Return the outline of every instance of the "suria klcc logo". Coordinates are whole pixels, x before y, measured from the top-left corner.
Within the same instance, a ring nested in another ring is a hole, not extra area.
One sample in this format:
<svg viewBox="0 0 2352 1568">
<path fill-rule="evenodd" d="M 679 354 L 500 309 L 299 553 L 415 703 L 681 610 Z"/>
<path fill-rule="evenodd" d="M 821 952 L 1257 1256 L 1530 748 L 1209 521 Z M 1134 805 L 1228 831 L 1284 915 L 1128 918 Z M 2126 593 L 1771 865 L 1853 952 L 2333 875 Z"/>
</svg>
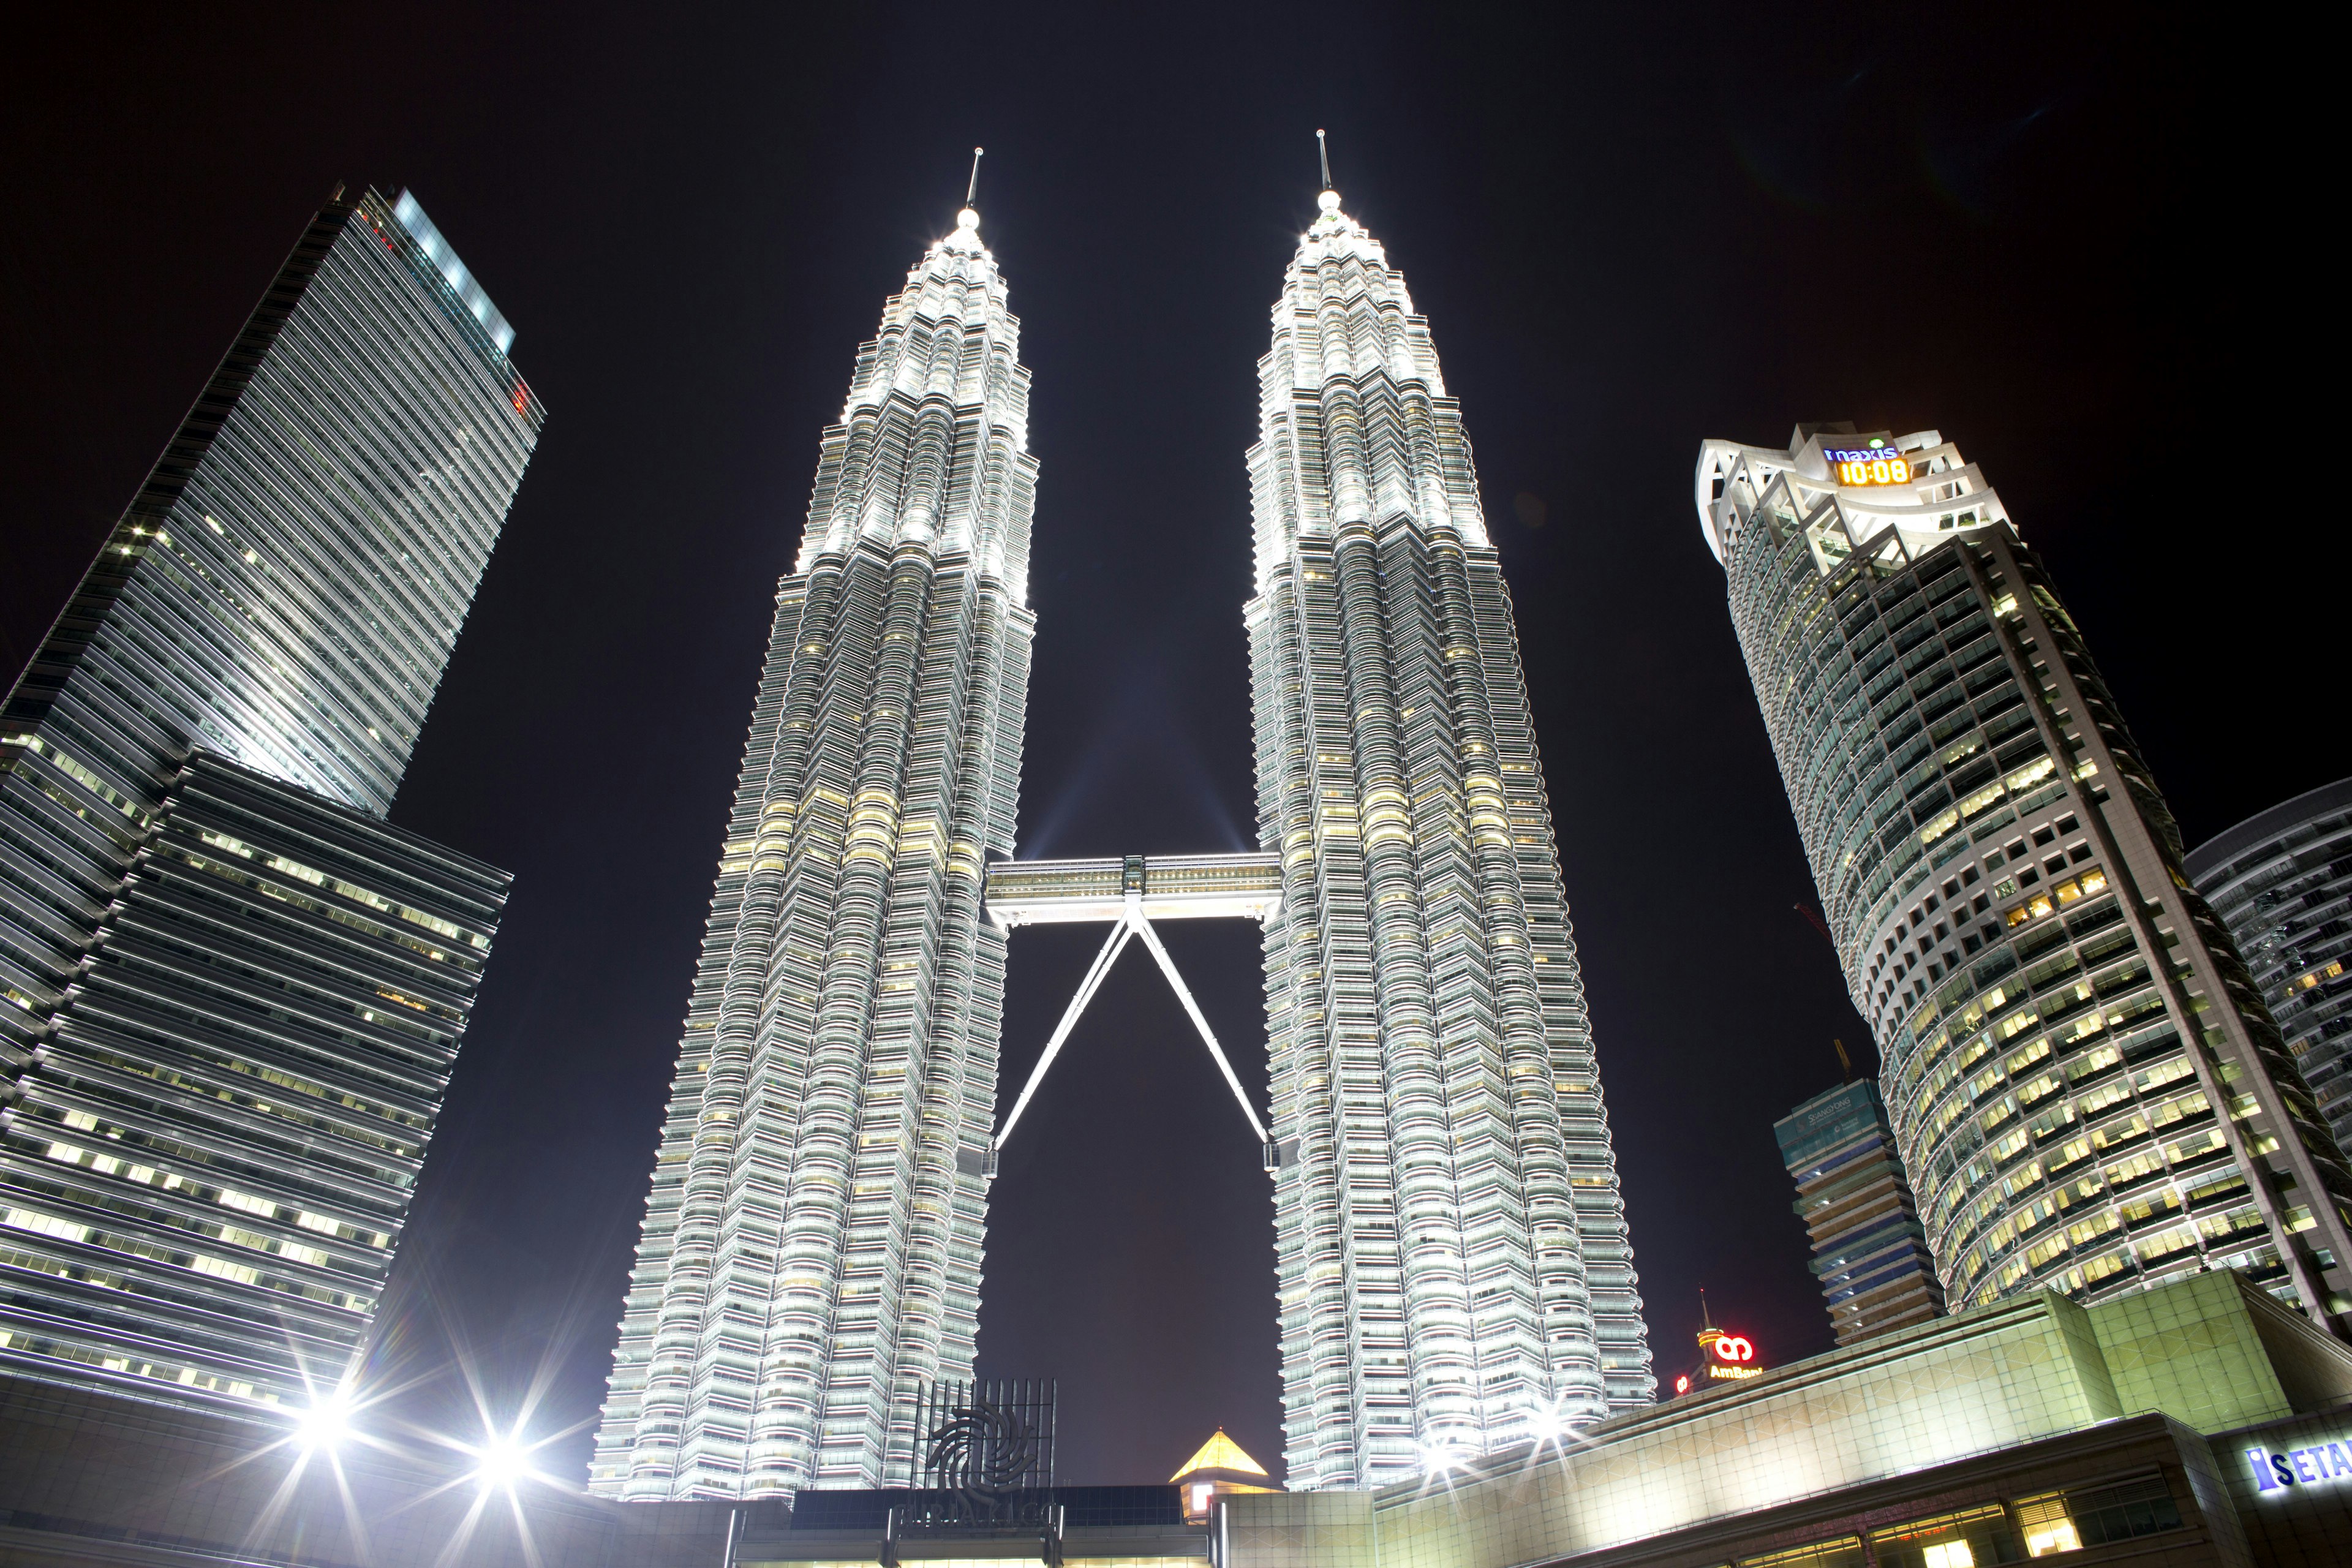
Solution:
<svg viewBox="0 0 2352 1568">
<path fill-rule="evenodd" d="M 2300 1486 L 2330 1484 L 2352 1476 L 2352 1445 L 2339 1440 L 2281 1452 L 2256 1447 L 2243 1450 L 2261 1492 L 2279 1491 Z"/>
</svg>

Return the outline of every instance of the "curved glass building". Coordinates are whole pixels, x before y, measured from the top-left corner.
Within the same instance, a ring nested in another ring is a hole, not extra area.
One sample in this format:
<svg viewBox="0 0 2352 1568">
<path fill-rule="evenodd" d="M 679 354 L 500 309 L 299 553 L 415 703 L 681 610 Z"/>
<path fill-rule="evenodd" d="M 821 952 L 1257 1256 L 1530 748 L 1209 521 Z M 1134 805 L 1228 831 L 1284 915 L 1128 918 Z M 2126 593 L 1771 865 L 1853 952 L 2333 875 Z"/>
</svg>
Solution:
<svg viewBox="0 0 2352 1568">
<path fill-rule="evenodd" d="M 2223 928 L 2189 886 L 2174 822 L 2060 597 L 1979 469 L 1933 431 L 1901 437 L 1801 426 L 1785 450 L 1707 441 L 1697 462 L 1695 500 L 1707 542 L 1727 573 L 1730 611 L 1852 994 L 1882 1050 L 1882 1090 L 1941 1277 L 1955 1308 L 2042 1288 L 2093 1301 L 2207 1267 L 2237 1267 L 2341 1334 L 2352 1311 L 2351 1175 Z"/>
<path fill-rule="evenodd" d="M 2341 1149 L 2352 1142 L 2352 780 L 2344 780 L 2302 795 L 2241 823 L 2190 853 L 2184 862 L 2190 879 L 2228 928 Z"/>
</svg>

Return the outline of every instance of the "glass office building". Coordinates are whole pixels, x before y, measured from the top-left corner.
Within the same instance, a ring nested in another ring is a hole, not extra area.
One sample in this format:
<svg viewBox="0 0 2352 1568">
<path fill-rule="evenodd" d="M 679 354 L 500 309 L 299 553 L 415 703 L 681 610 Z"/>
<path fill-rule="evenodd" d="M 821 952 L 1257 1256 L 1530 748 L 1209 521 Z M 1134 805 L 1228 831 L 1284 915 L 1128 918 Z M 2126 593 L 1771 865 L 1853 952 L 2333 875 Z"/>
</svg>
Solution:
<svg viewBox="0 0 2352 1568">
<path fill-rule="evenodd" d="M 1284 900 L 1264 933 L 1276 1173 L 1276 1255 L 1288 1483 L 1293 1489 L 1370 1487 L 1434 1469 L 1654 1401 L 1654 1381 L 1508 594 L 1484 524 L 1459 405 L 1448 395 L 1429 331 L 1382 247 L 1327 192 L 1289 266 L 1260 373 L 1261 437 L 1249 454 L 1255 525 L 1255 594 L 1244 611 L 1252 639 L 1260 843 L 1282 857 Z"/>
<path fill-rule="evenodd" d="M 2241 823 L 2193 851 L 2184 860 L 2189 878 L 2227 927 L 2341 1150 L 2352 1143 L 2352 779 L 2306 793 Z"/>
<path fill-rule="evenodd" d="M 1033 620 L 1025 592 L 1036 465 L 1025 444 L 1029 384 L 1003 276 L 970 210 L 920 258 L 859 355 L 841 421 L 826 429 L 798 562 L 782 580 L 628 1294 L 589 1485 L 623 1498 L 745 1497 L 882 1484 L 887 1456 L 910 1452 L 916 1387 L 971 1376 L 1005 957 L 1005 933 L 982 917 L 982 864 L 1011 855 Z"/>
<path fill-rule="evenodd" d="M 541 428 L 542 410 L 507 357 L 513 331 L 412 196 L 331 198 L 306 231 L 0 710 L 0 1370 L 192 1403 L 298 1404 L 344 1376 L 362 1344 L 505 894 L 506 876 L 382 821 Z"/>
<path fill-rule="evenodd" d="M 1820 1282 L 1839 1346 L 1941 1316 L 1946 1302 L 1883 1103 L 1874 1085 L 1852 1082 L 1804 1102 L 1774 1125 L 1775 1136 L 1798 1193 L 1793 1208 L 1806 1225 L 1813 1253 L 1811 1268 Z"/>
<path fill-rule="evenodd" d="M 1944 1286 L 1956 1308 L 2037 1289 L 2096 1301 L 2208 1267 L 2238 1268 L 2341 1335 L 2352 1307 L 2346 1213 L 2352 1184 L 2313 1100 L 2221 926 L 2187 882 L 2176 826 L 2061 598 L 1979 469 L 1934 432 L 1898 437 L 1801 426 L 1785 450 L 1707 441 L 1697 463 L 1695 500 L 1707 542 L 1727 573 L 1730 610 L 1854 1003 L 1876 1033 L 1886 1107 Z"/>
</svg>

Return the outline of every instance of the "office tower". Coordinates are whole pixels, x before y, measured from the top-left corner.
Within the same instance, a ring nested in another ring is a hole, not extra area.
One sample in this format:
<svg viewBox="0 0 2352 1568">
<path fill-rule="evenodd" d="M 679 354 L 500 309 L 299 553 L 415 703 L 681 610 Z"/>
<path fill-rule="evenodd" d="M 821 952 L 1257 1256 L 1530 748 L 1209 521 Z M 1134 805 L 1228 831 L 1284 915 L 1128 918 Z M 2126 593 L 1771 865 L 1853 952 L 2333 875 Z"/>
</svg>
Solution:
<svg viewBox="0 0 2352 1568">
<path fill-rule="evenodd" d="M 1256 593 L 1244 610 L 1252 644 L 1261 843 L 1284 861 L 1284 906 L 1265 930 L 1276 1172 L 1276 1242 L 1288 1485 L 1298 1489 L 1374 1486 L 1653 1401 L 1654 1384 L 1508 596 L 1484 521 L 1457 403 L 1447 395 L 1429 331 L 1381 248 L 1328 191 L 1289 267 L 1260 373 L 1261 437 L 1251 449 Z"/>
<path fill-rule="evenodd" d="M 826 430 L 799 561 L 783 580 L 719 876 L 592 1470 L 592 1489 L 622 1497 L 742 1496 L 882 1484 L 887 1455 L 907 1453 L 915 1388 L 971 1374 L 1003 978 L 1004 934 L 982 919 L 982 864 L 1011 852 L 1033 618 L 1024 603 L 1035 463 L 1025 448 L 1028 386 L 1003 279 L 969 206 L 886 306 L 879 334 L 861 349 L 842 419 Z"/>
<path fill-rule="evenodd" d="M 1956 1307 L 2046 1288 L 2095 1302 L 2207 1267 L 2237 1267 L 2340 1335 L 2352 1305 L 2345 1209 L 2352 1181 L 2222 928 L 2187 884 L 2174 822 L 2056 590 L 1979 470 L 1933 431 L 1903 437 L 1801 426 L 1785 451 L 1707 441 L 1696 468 L 1696 502 L 1708 543 L 1726 570 L 1730 610 L 1853 997 L 1879 1041 L 1885 1101 L 1945 1289 Z"/>
<path fill-rule="evenodd" d="M 1813 1253 L 1811 1268 L 1820 1281 L 1840 1346 L 1943 1315 L 1945 1300 L 1879 1092 L 1868 1082 L 1854 1082 L 1809 1100 L 1774 1125 L 1774 1132 L 1799 1194 L 1792 1207 L 1806 1225 Z"/>
<path fill-rule="evenodd" d="M 542 411 L 506 356 L 513 332 L 410 195 L 388 202 L 372 190 L 320 210 L 0 710 L 0 1371 L 231 1410 L 304 1403 L 353 1366 L 381 1290 L 505 894 L 505 875 L 382 822 L 541 425 Z"/>
<path fill-rule="evenodd" d="M 2352 779 L 2305 793 L 2242 822 L 2187 855 L 2184 864 L 2190 881 L 2224 923 L 2341 1150 L 2352 1146 L 2352 982 L 2346 970 L 2352 963 Z"/>
</svg>

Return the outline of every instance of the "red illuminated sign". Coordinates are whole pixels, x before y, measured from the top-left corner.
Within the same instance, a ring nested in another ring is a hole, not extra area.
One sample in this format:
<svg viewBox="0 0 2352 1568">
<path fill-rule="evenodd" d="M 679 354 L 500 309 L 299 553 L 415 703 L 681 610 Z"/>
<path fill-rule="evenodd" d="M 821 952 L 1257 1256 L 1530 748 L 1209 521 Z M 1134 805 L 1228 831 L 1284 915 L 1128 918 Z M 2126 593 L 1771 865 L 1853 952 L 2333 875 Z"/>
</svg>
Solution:
<svg viewBox="0 0 2352 1568">
<path fill-rule="evenodd" d="M 1711 1348 L 1714 1354 L 1720 1360 L 1727 1363 L 1748 1363 L 1754 1360 L 1756 1352 L 1751 1341 L 1743 1336 L 1726 1334 L 1717 1339 Z"/>
</svg>

